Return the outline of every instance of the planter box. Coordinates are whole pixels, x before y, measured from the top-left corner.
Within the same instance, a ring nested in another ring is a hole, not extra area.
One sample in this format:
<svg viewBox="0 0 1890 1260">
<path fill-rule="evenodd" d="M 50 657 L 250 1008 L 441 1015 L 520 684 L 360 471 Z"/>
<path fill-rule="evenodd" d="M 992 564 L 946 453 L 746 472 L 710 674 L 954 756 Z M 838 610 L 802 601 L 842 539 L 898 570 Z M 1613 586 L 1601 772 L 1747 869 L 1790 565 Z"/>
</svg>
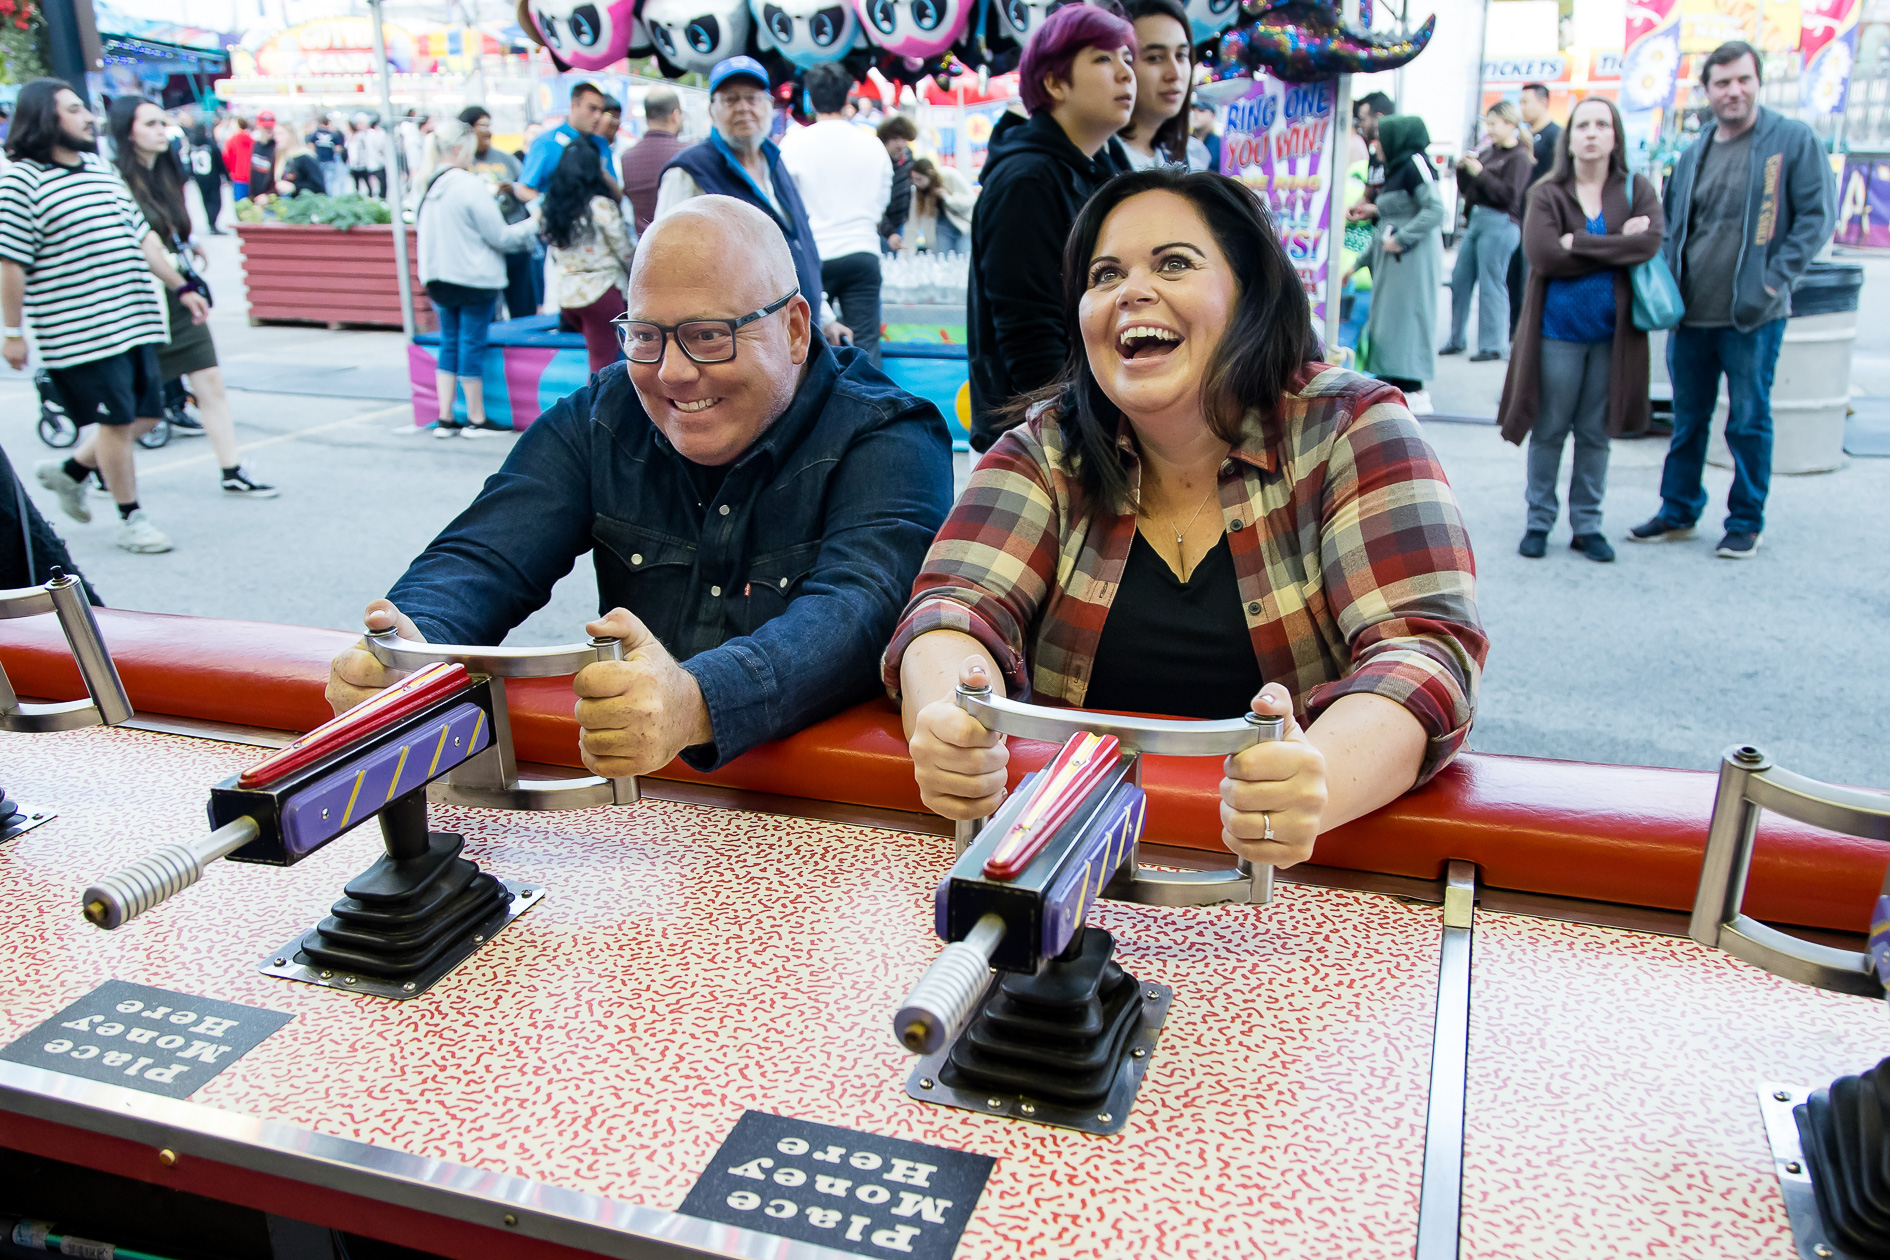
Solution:
<svg viewBox="0 0 1890 1260">
<path fill-rule="evenodd" d="M 368 225 L 344 231 L 325 226 L 270 223 L 237 224 L 251 324 L 278 322 L 322 323 L 333 329 L 349 325 L 400 328 L 402 324 L 392 226 Z M 417 331 L 434 331 L 439 323 L 417 275 L 417 233 L 407 227 L 407 246 Z"/>
</svg>

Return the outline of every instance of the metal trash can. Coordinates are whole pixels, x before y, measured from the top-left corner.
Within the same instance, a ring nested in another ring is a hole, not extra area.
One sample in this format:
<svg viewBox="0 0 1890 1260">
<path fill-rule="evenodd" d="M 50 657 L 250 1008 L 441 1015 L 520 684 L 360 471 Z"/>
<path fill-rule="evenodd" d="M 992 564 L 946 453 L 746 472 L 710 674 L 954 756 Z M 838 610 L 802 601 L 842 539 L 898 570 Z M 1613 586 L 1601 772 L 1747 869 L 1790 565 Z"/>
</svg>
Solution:
<svg viewBox="0 0 1890 1260">
<path fill-rule="evenodd" d="M 1850 401 L 1851 362 L 1864 269 L 1859 264 L 1814 262 L 1793 288 L 1791 313 L 1783 338 L 1771 398 L 1774 432 L 1772 471 L 1778 474 L 1799 474 L 1832 471 L 1843 466 L 1845 421 Z M 1733 466 L 1723 433 L 1729 406 L 1723 381 L 1709 439 L 1708 460 L 1718 467 Z"/>
</svg>

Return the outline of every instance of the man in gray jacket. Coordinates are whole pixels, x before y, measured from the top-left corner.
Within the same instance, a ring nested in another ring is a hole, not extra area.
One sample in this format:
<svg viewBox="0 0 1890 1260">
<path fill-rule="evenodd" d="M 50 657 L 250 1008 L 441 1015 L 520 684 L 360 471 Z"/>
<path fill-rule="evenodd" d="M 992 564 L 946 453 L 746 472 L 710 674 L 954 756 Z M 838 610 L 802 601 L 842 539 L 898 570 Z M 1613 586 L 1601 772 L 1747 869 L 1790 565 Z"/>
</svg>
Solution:
<svg viewBox="0 0 1890 1260">
<path fill-rule="evenodd" d="M 1759 547 L 1770 477 L 1773 431 L 1769 397 L 1794 285 L 1835 227 L 1835 187 L 1824 149 L 1809 127 L 1759 106 L 1760 58 L 1749 44 L 1732 40 L 1710 53 L 1701 75 L 1714 118 L 1679 160 L 1665 191 L 1665 257 L 1681 288 L 1687 314 L 1669 336 L 1668 359 L 1673 388 L 1674 429 L 1661 483 L 1662 507 L 1654 517 L 1630 530 L 1630 541 L 1655 542 L 1690 537 L 1708 502 L 1701 476 L 1721 374 L 1727 378 L 1730 410 L 1725 434 L 1735 465 L 1724 535 L 1715 551 L 1720 558 L 1750 559 Z"/>
</svg>

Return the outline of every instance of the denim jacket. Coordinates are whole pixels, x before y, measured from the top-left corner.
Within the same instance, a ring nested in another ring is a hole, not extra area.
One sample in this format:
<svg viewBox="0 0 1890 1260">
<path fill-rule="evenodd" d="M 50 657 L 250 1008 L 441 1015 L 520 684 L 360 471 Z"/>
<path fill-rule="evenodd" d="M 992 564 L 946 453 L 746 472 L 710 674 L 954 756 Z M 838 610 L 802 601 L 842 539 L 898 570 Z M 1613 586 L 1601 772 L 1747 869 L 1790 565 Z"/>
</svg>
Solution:
<svg viewBox="0 0 1890 1260">
<path fill-rule="evenodd" d="M 803 381 L 790 407 L 731 465 L 719 490 L 700 504 L 685 460 L 650 422 L 621 363 L 609 367 L 534 421 L 475 499 L 412 564 L 388 595 L 430 641 L 492 645 L 550 599 L 552 588 L 587 550 L 593 552 L 601 612 L 621 604 L 635 614 L 698 681 L 710 715 L 714 742 L 683 752 L 690 766 L 706 771 L 875 693 L 879 659 L 926 552 L 951 503 L 952 479 L 948 430 L 933 404 L 903 391 L 851 347 L 835 352 L 815 337 Z"/>
</svg>

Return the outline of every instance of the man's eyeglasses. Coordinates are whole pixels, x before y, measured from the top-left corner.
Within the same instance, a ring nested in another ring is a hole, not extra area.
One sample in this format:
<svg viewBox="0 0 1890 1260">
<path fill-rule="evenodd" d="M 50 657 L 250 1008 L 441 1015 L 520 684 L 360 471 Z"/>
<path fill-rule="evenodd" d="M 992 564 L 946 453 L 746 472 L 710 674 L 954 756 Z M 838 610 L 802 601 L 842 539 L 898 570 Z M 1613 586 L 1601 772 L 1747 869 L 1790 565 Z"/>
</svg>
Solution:
<svg viewBox="0 0 1890 1260">
<path fill-rule="evenodd" d="M 741 327 L 769 316 L 783 309 L 800 292 L 797 285 L 777 301 L 739 318 L 690 320 L 671 326 L 620 316 L 611 322 L 617 326 L 626 357 L 633 363 L 652 364 L 662 361 L 667 339 L 673 334 L 677 344 L 690 359 L 701 365 L 732 361 L 736 354 L 736 333 Z"/>
</svg>

